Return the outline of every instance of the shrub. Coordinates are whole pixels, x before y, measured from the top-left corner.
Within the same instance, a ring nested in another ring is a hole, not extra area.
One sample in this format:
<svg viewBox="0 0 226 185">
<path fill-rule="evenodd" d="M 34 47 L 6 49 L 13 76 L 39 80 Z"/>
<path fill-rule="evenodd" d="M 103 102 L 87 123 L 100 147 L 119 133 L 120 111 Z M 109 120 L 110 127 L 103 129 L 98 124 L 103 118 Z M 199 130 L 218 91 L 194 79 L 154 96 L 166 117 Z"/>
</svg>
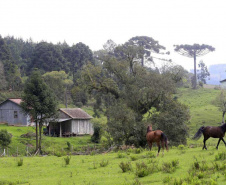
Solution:
<svg viewBox="0 0 226 185">
<path fill-rule="evenodd" d="M 70 150 L 71 150 L 71 143 L 67 141 L 67 149 Z"/>
<path fill-rule="evenodd" d="M 135 154 L 139 154 L 143 151 L 142 150 L 141 148 L 137 148 L 134 150 Z"/>
<path fill-rule="evenodd" d="M 136 156 L 130 156 L 131 160 L 134 161 L 138 159 L 138 157 Z"/>
<path fill-rule="evenodd" d="M 136 176 L 140 177 L 144 177 L 148 175 L 150 172 L 150 171 L 147 165 L 143 162 L 141 163 L 136 163 Z"/>
<path fill-rule="evenodd" d="M 146 158 L 155 158 L 156 156 L 154 152 L 150 151 L 146 153 Z"/>
<path fill-rule="evenodd" d="M 119 164 L 119 166 L 122 170 L 123 173 L 128 171 L 132 171 L 132 167 L 130 162 L 124 162 L 126 163 L 122 162 Z"/>
<path fill-rule="evenodd" d="M 125 156 L 126 155 L 121 152 L 118 152 L 117 154 L 118 158 L 124 158 Z"/>
<path fill-rule="evenodd" d="M 170 162 L 164 162 L 162 165 L 162 171 L 166 172 L 167 173 L 171 173 L 175 171 L 179 163 L 179 161 L 180 160 L 176 159 Z"/>
<path fill-rule="evenodd" d="M 108 165 L 109 163 L 109 161 L 107 160 L 102 160 L 100 163 L 100 167 L 104 167 Z"/>
<path fill-rule="evenodd" d="M 4 130 L 0 130 L 0 145 L 3 147 L 7 147 L 11 142 L 11 135 L 6 131 L 8 130 L 2 129 Z"/>
<path fill-rule="evenodd" d="M 91 138 L 91 141 L 95 143 L 99 143 L 101 139 L 101 125 L 96 123 L 94 125 L 94 132 Z"/>
<path fill-rule="evenodd" d="M 20 158 L 17 162 L 18 166 L 22 166 L 23 164 L 23 158 Z"/>
<path fill-rule="evenodd" d="M 226 152 L 222 152 L 218 153 L 216 156 L 215 154 L 215 159 L 216 161 L 221 160 L 225 160 L 226 158 Z"/>
<path fill-rule="evenodd" d="M 65 164 L 65 165 L 69 165 L 70 164 L 71 156 L 70 157 L 68 156 L 64 158 Z"/>
<path fill-rule="evenodd" d="M 184 150 L 185 148 L 185 146 L 183 145 L 179 145 L 177 148 L 180 150 Z"/>
</svg>

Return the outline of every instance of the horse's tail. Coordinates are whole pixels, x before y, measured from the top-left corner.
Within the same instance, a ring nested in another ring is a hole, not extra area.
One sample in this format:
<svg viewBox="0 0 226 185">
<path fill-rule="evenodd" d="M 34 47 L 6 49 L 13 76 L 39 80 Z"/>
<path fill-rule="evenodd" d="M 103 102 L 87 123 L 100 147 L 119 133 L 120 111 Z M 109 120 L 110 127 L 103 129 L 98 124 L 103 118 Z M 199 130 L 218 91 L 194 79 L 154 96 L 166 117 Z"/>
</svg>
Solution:
<svg viewBox="0 0 226 185">
<path fill-rule="evenodd" d="M 164 141 L 166 149 L 167 151 L 168 149 L 168 140 L 166 135 L 162 132 L 161 135 L 161 140 Z"/>
<path fill-rule="evenodd" d="M 201 137 L 202 134 L 205 127 L 203 126 L 199 128 L 199 129 L 192 139 L 197 140 Z"/>
</svg>

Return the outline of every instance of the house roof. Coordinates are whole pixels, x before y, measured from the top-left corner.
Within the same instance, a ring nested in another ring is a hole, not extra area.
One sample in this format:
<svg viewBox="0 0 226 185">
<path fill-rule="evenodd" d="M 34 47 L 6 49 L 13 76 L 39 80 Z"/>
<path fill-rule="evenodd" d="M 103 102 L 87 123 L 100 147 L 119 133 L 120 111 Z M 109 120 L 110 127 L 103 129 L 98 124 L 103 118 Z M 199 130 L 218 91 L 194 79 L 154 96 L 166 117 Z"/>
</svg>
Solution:
<svg viewBox="0 0 226 185">
<path fill-rule="evenodd" d="M 11 98 L 7 99 L 9 100 L 19 105 L 20 105 L 20 104 L 22 101 L 22 99 L 18 98 Z"/>
<path fill-rule="evenodd" d="M 75 119 L 92 119 L 92 116 L 91 116 L 83 110 L 79 108 L 60 108 L 59 110 L 68 115 L 70 118 Z"/>
<path fill-rule="evenodd" d="M 22 101 L 22 99 L 18 98 L 10 98 L 0 103 L 1 104 L 5 103 L 6 101 L 10 101 L 18 105 L 20 105 L 20 104 Z"/>
<path fill-rule="evenodd" d="M 226 79 L 225 79 L 221 81 L 220 82 L 220 83 L 225 82 L 226 82 Z"/>
</svg>

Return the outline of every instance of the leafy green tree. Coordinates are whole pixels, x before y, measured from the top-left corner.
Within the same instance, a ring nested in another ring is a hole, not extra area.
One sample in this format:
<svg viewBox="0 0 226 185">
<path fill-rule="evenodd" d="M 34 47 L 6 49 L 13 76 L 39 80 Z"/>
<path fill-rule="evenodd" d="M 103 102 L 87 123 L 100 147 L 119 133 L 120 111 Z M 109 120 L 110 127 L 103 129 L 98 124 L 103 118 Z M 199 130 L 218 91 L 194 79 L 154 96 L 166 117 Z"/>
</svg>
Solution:
<svg viewBox="0 0 226 185">
<path fill-rule="evenodd" d="M 129 56 L 127 57 L 119 57 L 119 55 L 106 55 L 101 59 L 104 65 L 95 65 L 89 64 L 84 67 L 82 73 L 82 77 L 83 83 L 88 92 L 96 98 L 96 103 L 95 109 L 106 110 L 105 114 L 107 115 L 108 121 L 108 129 L 114 139 L 115 143 L 124 143 L 128 144 L 133 142 L 137 145 L 144 146 L 146 142 L 145 139 L 144 115 L 150 113 L 151 108 L 158 107 L 165 96 L 172 94 L 175 90 L 175 84 L 171 78 L 158 72 L 143 67 L 138 63 L 134 62 L 131 71 L 131 55 L 127 55 L 127 50 L 117 47 L 117 51 L 120 56 Z M 129 116 L 123 117 L 122 112 Z M 128 129 L 128 133 L 124 132 Z M 137 56 L 134 51 L 134 56 Z M 114 123 L 118 126 L 113 126 Z"/>
<path fill-rule="evenodd" d="M 0 145 L 4 148 L 6 148 L 11 142 L 11 135 L 6 131 L 8 130 L 2 129 L 4 130 L 0 130 Z"/>
<path fill-rule="evenodd" d="M 56 112 L 57 104 L 57 103 L 53 94 L 42 78 L 42 77 L 39 71 L 33 71 L 31 75 L 27 81 L 25 85 L 24 92 L 22 96 L 22 101 L 21 105 L 26 114 L 27 114 L 31 115 L 34 120 L 36 128 L 36 152 L 42 152 L 41 148 L 42 132 L 42 128 L 45 121 L 46 120 L 54 116 Z M 38 135 L 38 130 L 39 132 L 39 138 Z"/>
<path fill-rule="evenodd" d="M 60 47 L 56 46 L 51 43 L 43 42 L 41 42 L 36 45 L 33 53 L 31 65 L 29 68 L 31 69 L 38 68 L 42 73 L 46 72 L 55 71 L 65 70 L 67 71 L 66 61 L 62 54 L 62 51 Z"/>
<path fill-rule="evenodd" d="M 4 66 L 4 75 L 7 82 L 8 89 L 15 90 L 16 90 L 18 85 L 20 85 L 21 80 L 20 77 L 20 73 L 18 69 L 18 67 L 12 57 L 10 50 L 8 46 L 5 42 L 3 38 L 0 35 L 0 62 L 1 60 Z"/>
<path fill-rule="evenodd" d="M 163 101 L 162 101 L 158 109 L 158 111 L 154 112 L 151 118 L 151 122 L 153 123 L 155 129 L 161 129 L 167 136 L 169 140 L 172 145 L 186 144 L 186 136 L 188 136 L 188 129 L 186 125 L 186 124 L 190 117 L 188 110 L 188 108 L 177 101 L 171 98 L 167 98 Z"/>
<path fill-rule="evenodd" d="M 82 103 L 82 105 L 86 105 L 86 104 L 88 100 L 88 96 L 86 91 L 80 87 L 78 86 L 76 86 L 72 88 L 71 91 L 72 98 L 75 105 L 79 103 Z"/>
<path fill-rule="evenodd" d="M 200 69 L 200 70 L 197 75 L 198 79 L 204 83 L 205 85 L 206 83 L 206 79 L 209 75 L 210 77 L 210 74 L 207 68 L 207 67 L 203 61 L 201 60 L 198 65 L 198 66 Z"/>
<path fill-rule="evenodd" d="M 53 72 L 48 72 L 43 75 L 44 80 L 46 83 L 54 93 L 55 95 L 60 101 L 65 102 L 65 104 L 67 104 L 66 99 L 67 101 L 67 94 L 68 90 L 72 85 L 73 84 L 72 80 L 70 80 L 68 75 L 63 71 L 51 71 Z"/>
<path fill-rule="evenodd" d="M 93 54 L 91 50 L 90 50 L 88 46 L 80 42 L 76 44 L 69 48 L 66 47 L 64 50 L 64 53 L 65 57 L 69 63 L 70 69 L 71 74 L 72 72 L 73 79 L 74 84 L 76 81 L 77 75 L 76 77 L 77 72 L 81 69 L 83 65 L 87 64 L 89 62 L 93 62 Z"/>
<path fill-rule="evenodd" d="M 177 45 L 173 46 L 176 48 L 174 50 L 180 54 L 187 57 L 192 58 L 194 58 L 194 84 L 193 88 L 196 89 L 197 87 L 197 83 L 196 66 L 196 58 L 207 54 L 207 53 L 215 51 L 215 48 L 211 46 L 203 44 L 202 45 L 196 44 L 192 44 L 194 45 Z"/>
<path fill-rule="evenodd" d="M 189 80 L 188 71 L 186 71 L 183 67 L 179 65 L 175 65 L 169 64 L 170 65 L 165 65 L 161 68 L 160 69 L 161 74 L 164 74 L 162 75 L 167 76 L 173 80 L 177 86 L 177 87 L 181 87 L 182 86 Z"/>
</svg>

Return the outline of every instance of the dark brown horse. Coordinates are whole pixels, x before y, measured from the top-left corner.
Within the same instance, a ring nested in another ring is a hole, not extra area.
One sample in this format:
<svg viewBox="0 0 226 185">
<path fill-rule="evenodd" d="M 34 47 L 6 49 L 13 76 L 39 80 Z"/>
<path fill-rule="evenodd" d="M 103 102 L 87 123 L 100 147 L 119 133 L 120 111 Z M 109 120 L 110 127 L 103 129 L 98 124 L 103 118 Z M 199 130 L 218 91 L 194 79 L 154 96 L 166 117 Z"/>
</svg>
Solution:
<svg viewBox="0 0 226 185">
<path fill-rule="evenodd" d="M 164 145 L 168 151 L 168 143 L 166 135 L 160 130 L 156 130 L 154 131 L 152 130 L 152 126 L 148 126 L 147 128 L 147 132 L 146 136 L 147 142 L 149 146 L 149 147 L 151 151 L 152 145 L 152 143 L 155 142 L 156 142 L 156 143 L 158 147 L 158 152 L 157 156 L 158 156 L 162 145 L 163 151 L 164 153 Z"/>
<path fill-rule="evenodd" d="M 212 126 L 208 126 L 204 127 L 205 126 L 200 127 L 196 134 L 194 135 L 193 139 L 199 139 L 203 133 L 204 138 L 203 142 L 204 144 L 203 149 L 205 148 L 207 150 L 206 144 L 206 140 L 207 140 L 211 137 L 215 138 L 219 138 L 219 140 L 216 147 L 218 149 L 219 144 L 221 140 L 224 142 L 224 143 L 226 147 L 226 144 L 223 138 L 225 136 L 226 128 L 226 123 L 223 124 L 223 125 L 216 127 Z"/>
</svg>

